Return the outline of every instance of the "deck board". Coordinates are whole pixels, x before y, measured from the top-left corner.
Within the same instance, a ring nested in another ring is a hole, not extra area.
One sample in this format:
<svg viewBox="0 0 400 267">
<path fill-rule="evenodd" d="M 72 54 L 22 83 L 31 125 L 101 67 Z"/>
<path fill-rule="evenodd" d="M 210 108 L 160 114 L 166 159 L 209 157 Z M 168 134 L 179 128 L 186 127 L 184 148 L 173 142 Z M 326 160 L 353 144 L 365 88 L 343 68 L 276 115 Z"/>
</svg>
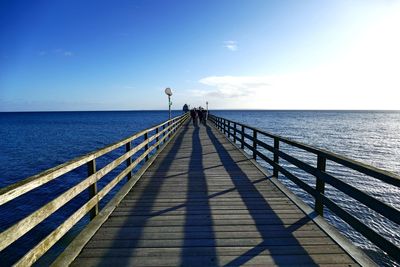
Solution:
<svg viewBox="0 0 400 267">
<path fill-rule="evenodd" d="M 234 146 L 214 128 L 201 126 L 196 128 L 186 124 L 171 143 L 164 149 L 142 177 L 83 249 L 72 265 L 77 266 L 108 266 L 112 265 L 151 266 L 236 266 L 240 265 L 257 266 L 312 266 L 316 265 L 337 266 L 358 266 L 350 256 L 341 248 L 281 191 Z"/>
</svg>

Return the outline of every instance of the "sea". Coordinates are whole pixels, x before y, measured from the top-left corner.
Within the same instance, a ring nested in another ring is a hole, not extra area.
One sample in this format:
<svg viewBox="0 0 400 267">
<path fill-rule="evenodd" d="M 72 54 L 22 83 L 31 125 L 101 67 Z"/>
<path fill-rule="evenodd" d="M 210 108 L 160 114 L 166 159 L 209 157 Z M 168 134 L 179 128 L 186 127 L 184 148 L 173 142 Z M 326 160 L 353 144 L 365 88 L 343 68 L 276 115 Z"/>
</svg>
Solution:
<svg viewBox="0 0 400 267">
<path fill-rule="evenodd" d="M 168 111 L 90 111 L 86 112 L 0 112 L 0 189 L 48 169 L 127 137 L 134 133 L 168 119 Z M 285 137 L 319 148 L 325 149 L 350 158 L 400 175 L 400 111 L 335 111 L 273 110 L 210 110 L 212 114 L 259 128 L 266 132 Z M 86 174 L 86 169 L 82 166 L 73 172 L 0 207 L 0 231 L 3 231 L 53 198 L 79 182 Z M 1 265 L 6 266 L 10 265 L 27 252 L 31 246 L 44 237 L 78 207 L 88 199 L 87 193 L 83 192 L 77 198 L 44 221 L 23 237 L 0 253 Z M 327 172 L 384 202 L 400 211 L 400 189 L 328 161 Z M 400 247 L 400 227 L 342 193 L 327 185 L 326 194 L 336 203 L 395 244 Z M 326 219 L 372 258 L 381 266 L 400 266 L 363 237 L 329 211 L 324 210 Z M 47 265 L 53 260 L 88 222 L 86 216 L 36 264 Z M 309 205 L 313 207 L 313 199 L 286 178 L 280 175 L 279 180 Z M 309 153 L 282 145 L 282 149 L 308 163 L 316 166 L 316 157 Z M 287 162 L 282 161 L 283 166 L 310 185 L 315 186 L 315 178 L 300 170 Z M 119 184 L 99 206 L 104 206 L 120 187 Z M 107 159 L 98 159 L 98 168 L 103 167 Z M 271 172 L 269 165 L 258 158 L 259 163 Z M 181 115 L 182 111 L 172 111 L 173 116 Z M 272 141 L 265 138 L 266 143 Z"/>
</svg>

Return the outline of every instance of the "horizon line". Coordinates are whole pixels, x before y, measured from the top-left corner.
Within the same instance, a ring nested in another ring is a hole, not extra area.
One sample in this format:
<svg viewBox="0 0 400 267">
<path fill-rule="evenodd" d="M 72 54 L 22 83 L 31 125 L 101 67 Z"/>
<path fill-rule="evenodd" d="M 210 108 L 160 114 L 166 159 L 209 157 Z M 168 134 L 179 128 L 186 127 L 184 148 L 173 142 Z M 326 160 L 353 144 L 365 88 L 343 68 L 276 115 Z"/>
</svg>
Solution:
<svg viewBox="0 0 400 267">
<path fill-rule="evenodd" d="M 376 111 L 395 112 L 399 112 L 400 109 L 234 109 L 229 108 L 225 109 L 208 109 L 211 111 Z M 39 113 L 43 112 L 123 112 L 140 111 L 144 112 L 149 111 L 163 111 L 168 112 L 168 109 L 127 109 L 115 110 L 109 109 L 111 110 L 28 110 L 6 111 L 0 111 L 0 113 L 24 113 L 35 112 Z M 170 111 L 177 112 L 181 112 L 183 109 L 173 109 Z"/>
</svg>

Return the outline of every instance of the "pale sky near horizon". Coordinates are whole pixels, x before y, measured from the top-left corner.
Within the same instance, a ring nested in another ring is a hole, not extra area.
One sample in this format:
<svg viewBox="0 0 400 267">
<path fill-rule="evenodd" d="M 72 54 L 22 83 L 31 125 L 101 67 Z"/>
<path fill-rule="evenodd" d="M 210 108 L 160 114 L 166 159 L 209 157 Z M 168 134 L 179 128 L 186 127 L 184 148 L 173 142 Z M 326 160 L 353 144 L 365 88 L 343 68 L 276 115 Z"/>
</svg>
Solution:
<svg viewBox="0 0 400 267">
<path fill-rule="evenodd" d="M 211 109 L 379 109 L 400 110 L 400 1 L 383 0 L 277 1 L 252 0 L 188 1 L 169 0 L 115 1 L 74 0 L 14 1 L 0 1 L 0 111 L 95 110 L 167 109 L 167 98 L 163 93 L 165 86 L 173 89 L 173 109 L 180 109 L 185 102 L 196 107 L 208 101 Z"/>
</svg>

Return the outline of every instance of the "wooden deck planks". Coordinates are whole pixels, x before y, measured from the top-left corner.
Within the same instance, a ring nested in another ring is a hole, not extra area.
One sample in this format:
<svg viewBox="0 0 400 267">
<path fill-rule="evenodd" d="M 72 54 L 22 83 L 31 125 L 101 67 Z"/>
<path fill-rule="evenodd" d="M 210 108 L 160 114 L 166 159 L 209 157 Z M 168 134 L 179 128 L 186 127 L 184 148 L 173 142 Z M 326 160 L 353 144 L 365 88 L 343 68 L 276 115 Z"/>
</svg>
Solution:
<svg viewBox="0 0 400 267">
<path fill-rule="evenodd" d="M 317 226 L 235 147 L 212 127 L 203 127 L 196 128 L 186 124 L 177 136 L 160 154 L 152 165 L 88 243 L 72 265 L 77 266 L 107 266 L 114 265 L 149 266 L 236 266 L 241 265 L 262 266 L 311 266 L 315 265 L 338 266 L 357 266 L 351 257 L 346 254 L 340 247 Z"/>
</svg>

